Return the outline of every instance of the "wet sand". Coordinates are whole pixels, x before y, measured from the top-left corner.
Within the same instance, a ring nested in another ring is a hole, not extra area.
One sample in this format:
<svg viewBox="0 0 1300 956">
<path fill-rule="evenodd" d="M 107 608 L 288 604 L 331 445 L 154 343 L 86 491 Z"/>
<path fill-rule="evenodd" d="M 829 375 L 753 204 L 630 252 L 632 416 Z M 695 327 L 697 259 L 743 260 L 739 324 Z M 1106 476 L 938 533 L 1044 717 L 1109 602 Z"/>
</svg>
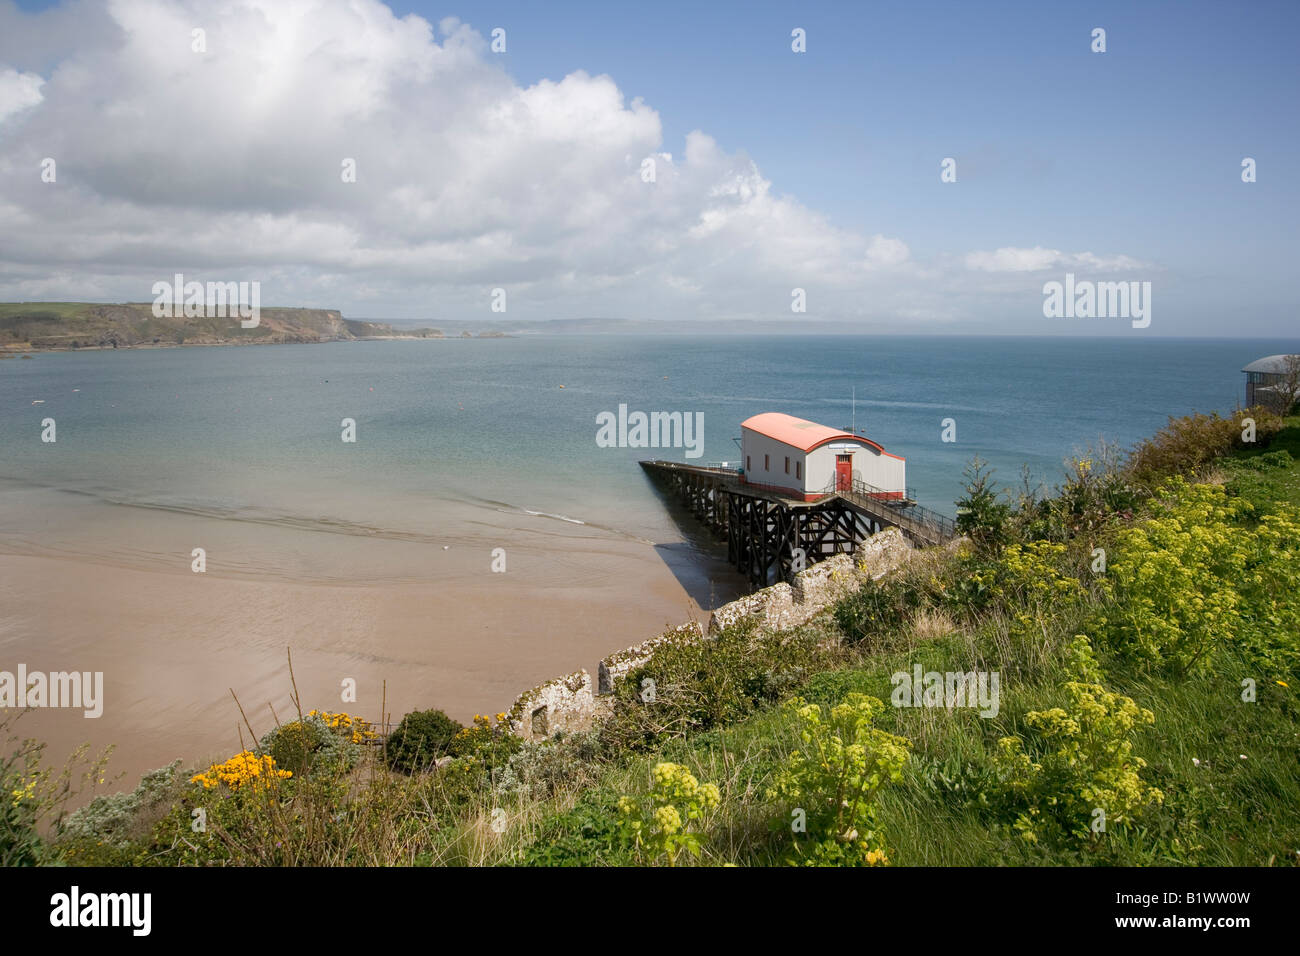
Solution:
<svg viewBox="0 0 1300 956">
<path fill-rule="evenodd" d="M 498 528 L 481 541 L 446 546 L 297 533 L 301 562 L 315 562 L 310 583 L 222 565 L 220 550 L 209 552 L 209 570 L 195 574 L 179 541 L 193 535 L 175 516 L 155 521 L 150 541 L 178 540 L 166 554 L 124 557 L 45 546 L 0 555 L 0 670 L 103 671 L 104 716 L 87 720 L 80 710 L 29 710 L 19 723 L 19 733 L 48 741 L 50 758 L 59 763 L 77 744 L 116 745 L 109 775 L 124 775 L 102 792 L 131 788 L 143 773 L 180 757 L 188 767 L 237 752 L 243 728 L 232 689 L 259 735 L 293 713 L 286 648 L 292 648 L 294 672 L 304 709 L 348 710 L 377 722 L 386 711 L 395 720 L 409 710 L 439 707 L 460 720 L 507 709 L 519 693 L 540 682 L 584 667 L 593 674 L 599 658 L 707 611 L 689 593 L 708 594 L 710 587 L 698 566 L 670 568 L 664 550 L 644 542 L 575 525 L 554 530 L 555 523 L 512 529 L 506 573 L 492 573 L 490 540 L 503 534 Z M 355 680 L 357 701 L 344 704 L 340 690 L 345 679 Z M 347 562 L 352 562 L 362 583 L 345 582 Z"/>
</svg>

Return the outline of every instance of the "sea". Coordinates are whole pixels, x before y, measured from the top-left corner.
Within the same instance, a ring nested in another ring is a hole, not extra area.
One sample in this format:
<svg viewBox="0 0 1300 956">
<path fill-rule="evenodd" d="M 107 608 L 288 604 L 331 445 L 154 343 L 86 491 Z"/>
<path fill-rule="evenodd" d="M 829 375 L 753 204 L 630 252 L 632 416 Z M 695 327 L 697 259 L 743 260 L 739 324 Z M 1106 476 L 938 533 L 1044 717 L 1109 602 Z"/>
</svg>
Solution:
<svg viewBox="0 0 1300 956">
<path fill-rule="evenodd" d="M 653 542 L 681 531 L 636 463 L 647 458 L 739 465 L 740 422 L 757 412 L 780 411 L 835 427 L 852 427 L 907 459 L 907 481 L 922 504 L 952 515 L 966 465 L 978 455 L 1005 484 L 1019 484 L 1024 466 L 1046 487 L 1060 479 L 1062 459 L 1102 440 L 1129 446 L 1175 417 L 1195 411 L 1229 413 L 1244 397 L 1243 365 L 1258 357 L 1297 348 L 1297 341 L 958 337 L 693 337 L 538 335 L 519 337 L 50 353 L 0 363 L 0 485 L 11 493 L 40 489 L 108 508 L 158 509 L 348 534 L 451 538 L 471 530 L 476 513 L 511 511 L 557 521 L 588 523 Z M 601 447 L 597 416 L 626 410 L 702 415 L 703 439 L 696 458 L 685 449 Z M 6 535 L 56 533 L 60 523 L 42 508 L 36 515 L 1 511 L 0 548 Z M 56 443 L 41 441 L 45 419 L 55 420 Z M 355 423 L 355 441 L 343 441 L 345 419 Z"/>
</svg>

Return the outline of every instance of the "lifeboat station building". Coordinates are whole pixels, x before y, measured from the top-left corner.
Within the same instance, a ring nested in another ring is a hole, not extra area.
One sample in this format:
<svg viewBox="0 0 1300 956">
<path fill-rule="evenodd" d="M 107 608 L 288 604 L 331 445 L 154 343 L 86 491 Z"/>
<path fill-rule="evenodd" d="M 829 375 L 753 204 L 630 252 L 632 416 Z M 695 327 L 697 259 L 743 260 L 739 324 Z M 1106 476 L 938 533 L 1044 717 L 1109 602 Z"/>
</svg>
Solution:
<svg viewBox="0 0 1300 956">
<path fill-rule="evenodd" d="M 834 491 L 857 491 L 879 498 L 903 500 L 906 492 L 905 458 L 885 451 L 880 444 L 864 437 L 781 413 L 762 413 L 742 422 L 742 482 L 804 501 L 812 501 Z"/>
</svg>

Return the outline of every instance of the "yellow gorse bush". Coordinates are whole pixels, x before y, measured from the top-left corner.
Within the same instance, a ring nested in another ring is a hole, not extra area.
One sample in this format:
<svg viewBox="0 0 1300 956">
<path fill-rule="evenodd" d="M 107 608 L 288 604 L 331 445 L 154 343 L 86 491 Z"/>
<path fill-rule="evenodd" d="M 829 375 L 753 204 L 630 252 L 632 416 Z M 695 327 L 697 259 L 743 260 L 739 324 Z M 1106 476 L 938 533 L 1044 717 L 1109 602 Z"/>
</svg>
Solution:
<svg viewBox="0 0 1300 956">
<path fill-rule="evenodd" d="M 319 717 L 334 732 L 349 738 L 352 743 L 359 744 L 378 738 L 378 733 L 373 729 L 373 725 L 365 719 L 342 712 L 335 713 L 326 711 L 311 710 L 308 715 Z"/>
<path fill-rule="evenodd" d="M 191 778 L 191 783 L 199 783 L 206 789 L 213 789 L 223 784 L 233 790 L 237 790 L 251 783 L 251 789 L 269 785 L 270 781 L 292 777 L 292 772 L 277 768 L 274 760 L 270 755 L 257 756 L 253 752 L 245 750 L 222 763 L 214 764 L 206 771 Z"/>
<path fill-rule="evenodd" d="M 491 761 L 503 759 L 517 748 L 520 739 L 513 734 L 506 713 L 497 713 L 493 724 L 493 718 L 487 715 L 475 714 L 471 725 L 457 731 L 451 742 L 450 752 L 457 757 L 473 756 Z"/>
</svg>

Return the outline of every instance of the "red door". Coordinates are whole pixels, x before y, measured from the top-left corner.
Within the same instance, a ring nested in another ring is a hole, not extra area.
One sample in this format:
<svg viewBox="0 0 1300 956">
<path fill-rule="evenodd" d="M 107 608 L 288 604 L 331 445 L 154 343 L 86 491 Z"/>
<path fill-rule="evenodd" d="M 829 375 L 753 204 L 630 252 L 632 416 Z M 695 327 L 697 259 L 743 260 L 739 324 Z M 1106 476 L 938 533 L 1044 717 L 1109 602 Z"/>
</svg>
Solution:
<svg viewBox="0 0 1300 956">
<path fill-rule="evenodd" d="M 852 470 L 851 466 L 852 458 L 851 454 L 840 454 L 836 456 L 836 491 L 847 491 L 851 490 L 852 484 Z"/>
</svg>

